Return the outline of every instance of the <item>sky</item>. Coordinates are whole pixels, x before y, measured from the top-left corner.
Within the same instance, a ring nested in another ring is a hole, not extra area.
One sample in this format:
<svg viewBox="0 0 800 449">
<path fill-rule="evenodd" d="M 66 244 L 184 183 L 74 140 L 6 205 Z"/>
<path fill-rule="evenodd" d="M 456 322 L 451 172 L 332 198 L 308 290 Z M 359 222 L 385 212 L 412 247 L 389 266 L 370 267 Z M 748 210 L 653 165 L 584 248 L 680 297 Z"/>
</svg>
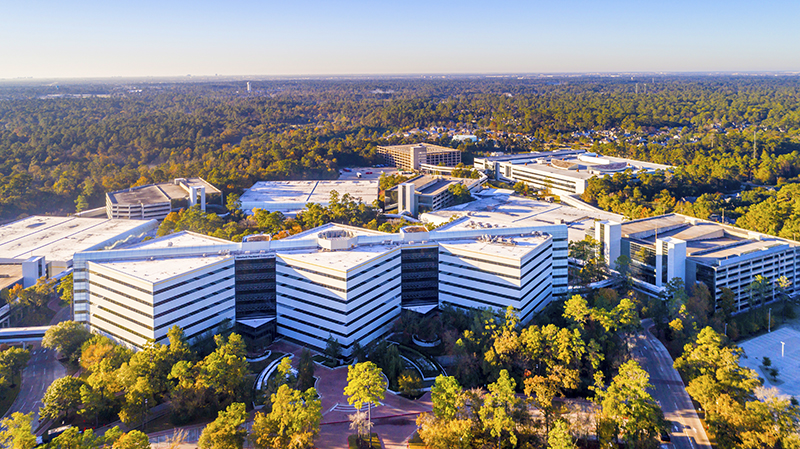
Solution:
<svg viewBox="0 0 800 449">
<path fill-rule="evenodd" d="M 170 76 L 256 76 L 545 73 L 582 72 L 699 72 L 800 71 L 800 1 L 678 0 L 657 2 L 649 0 L 454 1 L 418 0 L 329 1 L 307 0 L 126 1 L 102 0 L 0 0 L 0 79 L 27 77 L 46 78 Z"/>
</svg>

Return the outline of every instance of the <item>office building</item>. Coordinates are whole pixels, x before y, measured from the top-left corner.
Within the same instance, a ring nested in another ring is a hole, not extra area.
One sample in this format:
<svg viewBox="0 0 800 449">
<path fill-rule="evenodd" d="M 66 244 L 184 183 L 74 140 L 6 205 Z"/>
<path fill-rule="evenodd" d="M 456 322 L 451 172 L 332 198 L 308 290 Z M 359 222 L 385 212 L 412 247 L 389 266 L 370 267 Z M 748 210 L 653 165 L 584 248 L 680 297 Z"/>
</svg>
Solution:
<svg viewBox="0 0 800 449">
<path fill-rule="evenodd" d="M 478 179 L 464 178 L 457 178 L 446 176 L 419 175 L 386 191 L 384 210 L 388 212 L 408 213 L 414 216 L 421 212 L 433 211 L 453 206 L 455 202 L 455 198 L 449 190 L 450 185 L 462 183 L 471 194 L 481 190 L 488 177 L 484 176 Z"/>
<path fill-rule="evenodd" d="M 777 297 L 777 280 L 784 276 L 791 284 L 786 293 L 793 295 L 800 291 L 797 281 L 800 273 L 800 243 L 793 241 L 704 220 L 677 214 L 669 214 L 661 216 L 624 222 L 600 221 L 596 227 L 596 238 L 600 241 L 607 260 L 613 263 L 620 254 L 631 259 L 631 270 L 636 289 L 653 296 L 665 293 L 667 284 L 674 278 L 680 278 L 688 288 L 698 282 L 705 284 L 718 301 L 724 288 L 730 289 L 735 295 L 736 311 L 749 310 L 754 293 L 750 286 L 758 275 L 768 279 L 770 287 L 766 297 L 758 301 L 770 301 Z"/>
<path fill-rule="evenodd" d="M 388 146 L 378 146 L 378 153 L 384 156 L 385 160 L 390 164 L 402 170 L 414 170 L 419 171 L 428 166 L 437 166 L 454 167 L 461 162 L 461 151 L 454 149 L 426 143 L 421 143 L 417 144 Z"/>
<path fill-rule="evenodd" d="M 650 173 L 660 170 L 671 170 L 671 166 L 600 155 L 582 150 L 563 149 L 555 151 L 476 158 L 473 166 L 490 174 L 497 180 L 510 183 L 522 182 L 538 189 L 548 189 L 557 195 L 580 195 L 586 190 L 589 179 L 596 176 L 600 177 L 628 170 L 638 173 L 643 170 Z"/>
<path fill-rule="evenodd" d="M 104 249 L 124 240 L 139 237 L 156 229 L 158 225 L 156 221 L 98 219 L 92 218 L 46 216 L 31 216 L 0 227 L 0 286 L 10 287 L 19 281 L 26 288 L 35 284 L 39 277 L 57 277 L 72 267 L 74 252 Z"/>
<path fill-rule="evenodd" d="M 403 307 L 432 309 L 443 303 L 459 307 L 489 307 L 501 311 L 510 305 L 518 309 L 524 323 L 549 303 L 553 295 L 553 274 L 566 270 L 566 225 L 531 226 L 429 232 L 422 226 L 407 227 L 395 234 L 330 224 L 281 240 L 254 238 L 237 243 L 182 232 L 120 250 L 85 252 L 75 255 L 75 319 L 131 347 L 140 348 L 149 338 L 164 344 L 167 330 L 174 324 L 183 327 L 189 339 L 197 338 L 227 318 L 235 321 L 237 329 L 251 341 L 265 343 L 279 335 L 319 349 L 325 348 L 328 337 L 337 338 L 347 353 L 355 342 L 364 345 L 386 334 Z"/>
<path fill-rule="evenodd" d="M 136 187 L 118 191 L 106 193 L 106 211 L 108 218 L 119 219 L 163 220 L 170 212 L 188 208 L 198 204 L 204 212 L 208 201 L 222 202 L 222 196 L 219 190 L 201 178 L 176 178 L 171 182 L 167 182 Z"/>
</svg>

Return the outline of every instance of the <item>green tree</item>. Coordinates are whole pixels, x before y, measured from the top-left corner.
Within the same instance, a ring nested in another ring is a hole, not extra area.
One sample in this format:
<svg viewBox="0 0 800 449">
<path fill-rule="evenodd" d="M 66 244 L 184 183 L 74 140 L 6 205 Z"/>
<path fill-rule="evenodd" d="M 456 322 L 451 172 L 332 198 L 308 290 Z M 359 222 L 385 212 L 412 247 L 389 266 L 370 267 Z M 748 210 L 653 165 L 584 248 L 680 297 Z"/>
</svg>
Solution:
<svg viewBox="0 0 800 449">
<path fill-rule="evenodd" d="M 326 341 L 326 347 L 324 353 L 329 362 L 333 365 L 337 367 L 342 354 L 341 345 L 338 340 L 331 335 L 329 337 Z"/>
<path fill-rule="evenodd" d="M 466 203 L 472 201 L 472 196 L 469 190 L 464 184 L 460 183 L 453 183 L 448 186 L 447 190 L 453 197 L 456 205 Z"/>
<path fill-rule="evenodd" d="M 80 349 L 84 343 L 92 337 L 91 333 L 87 330 L 85 325 L 74 321 L 63 321 L 51 327 L 46 331 L 42 341 L 42 346 L 49 349 L 53 349 L 57 351 L 65 357 L 72 363 L 76 363 L 80 357 Z"/>
<path fill-rule="evenodd" d="M 516 423 L 513 416 L 520 400 L 515 395 L 516 382 L 509 375 L 508 370 L 502 370 L 496 382 L 488 386 L 489 393 L 479 411 L 479 415 L 483 424 L 484 430 L 497 440 L 496 448 L 500 449 L 503 441 L 510 443 L 512 447 L 517 444 L 518 438 L 516 431 Z"/>
<path fill-rule="evenodd" d="M 272 448 L 277 449 L 303 449 L 313 447 L 314 440 L 318 434 L 321 417 L 321 402 L 314 387 L 302 392 L 292 389 L 285 385 L 281 385 L 276 393 L 271 396 L 272 409 L 269 414 L 258 413 L 254 420 L 251 437 L 256 447 L 260 449 Z"/>
<path fill-rule="evenodd" d="M 68 305 L 72 305 L 73 299 L 73 274 L 71 273 L 61 278 L 61 279 L 57 288 L 63 302 Z"/>
<path fill-rule="evenodd" d="M 407 370 L 402 372 L 398 380 L 399 391 L 403 394 L 409 396 L 414 396 L 418 395 L 422 387 L 422 380 L 418 374 L 414 371 Z"/>
<path fill-rule="evenodd" d="M 247 418 L 246 408 L 244 403 L 232 403 L 225 411 L 220 411 L 216 420 L 210 423 L 203 429 L 198 442 L 198 446 L 202 449 L 242 449 L 247 432 L 242 426 L 245 422 Z"/>
<path fill-rule="evenodd" d="M 201 363 L 199 378 L 201 385 L 214 390 L 222 404 L 242 400 L 246 391 L 246 384 L 248 372 L 248 364 L 245 357 L 246 353 L 245 343 L 238 334 L 233 333 L 227 338 L 221 335 L 213 336 L 217 346 L 215 351 L 207 356 Z"/>
<path fill-rule="evenodd" d="M 576 447 L 570 433 L 569 424 L 563 420 L 559 420 L 554 423 L 553 427 L 549 432 L 547 441 L 548 445 L 548 449 L 575 449 Z"/>
<path fill-rule="evenodd" d="M 113 444 L 112 449 L 149 449 L 151 446 L 148 436 L 142 432 L 137 430 L 132 430 L 120 436 Z"/>
<path fill-rule="evenodd" d="M 387 387 L 387 383 L 380 368 L 372 362 L 364 362 L 348 366 L 347 384 L 344 389 L 344 393 L 348 398 L 348 403 L 359 410 L 366 404 L 368 407 L 368 420 L 371 424 L 371 407 L 379 404 L 385 397 L 385 392 Z"/>
<path fill-rule="evenodd" d="M 434 416 L 438 419 L 449 421 L 455 418 L 459 410 L 465 405 L 463 391 L 455 377 L 449 376 L 439 375 L 435 380 L 434 384 L 431 389 L 431 396 Z"/>
<path fill-rule="evenodd" d="M 661 411 L 658 405 L 647 390 L 653 388 L 649 381 L 649 375 L 639 366 L 638 362 L 632 360 L 623 364 L 607 389 L 596 389 L 597 399 L 602 409 L 602 415 L 614 421 L 626 442 L 633 447 L 641 447 L 644 443 L 657 435 L 662 417 Z"/>
<path fill-rule="evenodd" d="M 301 353 L 298 365 L 297 382 L 297 390 L 304 391 L 315 386 L 315 382 L 314 372 L 315 370 L 315 364 L 313 360 L 311 352 L 306 349 L 304 349 Z"/>
<path fill-rule="evenodd" d="M 33 413 L 25 414 L 14 412 L 11 416 L 0 421 L 0 443 L 4 448 L 15 449 L 33 449 L 36 445 L 36 438 L 33 432 Z"/>
<path fill-rule="evenodd" d="M 30 352 L 24 349 L 13 347 L 12 347 L 0 352 L 0 388 L 9 386 L 22 371 L 30 359 Z"/>
<path fill-rule="evenodd" d="M 81 386 L 85 383 L 82 379 L 74 377 L 66 377 L 57 379 L 49 386 L 44 395 L 42 401 L 43 405 L 39 412 L 40 418 L 58 420 L 62 415 L 69 418 L 71 413 L 81 409 L 81 396 L 80 392 Z"/>
</svg>

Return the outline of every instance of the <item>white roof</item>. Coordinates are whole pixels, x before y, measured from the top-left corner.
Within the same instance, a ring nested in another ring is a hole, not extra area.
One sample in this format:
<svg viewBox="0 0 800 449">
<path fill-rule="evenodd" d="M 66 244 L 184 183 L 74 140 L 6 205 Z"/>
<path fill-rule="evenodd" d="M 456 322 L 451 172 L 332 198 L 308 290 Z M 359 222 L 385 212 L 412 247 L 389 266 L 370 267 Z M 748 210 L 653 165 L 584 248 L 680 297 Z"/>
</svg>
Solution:
<svg viewBox="0 0 800 449">
<path fill-rule="evenodd" d="M 187 231 L 182 231 L 151 240 L 145 241 L 124 249 L 150 249 L 174 247 L 186 247 L 207 246 L 221 244 L 230 244 L 231 242 L 226 240 Z"/>
<path fill-rule="evenodd" d="M 513 244 L 500 243 L 478 240 L 440 240 L 439 242 L 443 247 L 472 252 L 479 254 L 508 258 L 516 260 L 520 259 L 546 241 L 547 237 L 542 236 L 538 237 L 530 236 L 524 237 L 515 237 L 503 238 L 503 240 L 512 240 Z"/>
<path fill-rule="evenodd" d="M 328 180 L 326 181 L 260 181 L 243 193 L 240 199 L 244 211 L 259 208 L 270 211 L 297 211 L 301 209 L 308 203 L 314 203 L 325 205 L 329 203 L 331 191 L 337 191 L 340 196 L 348 194 L 355 199 L 359 199 L 363 202 L 369 204 L 378 199 L 378 180 L 350 180 L 344 181 Z"/>
<path fill-rule="evenodd" d="M 359 227 L 349 226 L 333 223 L 329 223 L 324 225 L 308 230 L 302 232 L 283 239 L 283 241 L 290 240 L 296 240 L 316 237 L 318 233 L 331 230 L 341 230 L 353 232 L 353 235 L 360 236 L 390 235 L 387 233 L 383 232 Z"/>
<path fill-rule="evenodd" d="M 594 232 L 594 221 L 599 220 L 609 220 L 621 222 L 624 217 L 609 212 L 593 211 L 575 208 L 564 204 L 551 203 L 515 196 L 509 196 L 499 195 L 420 215 L 423 220 L 435 223 L 442 223 L 450 219 L 454 214 L 462 217 L 449 224 L 445 225 L 437 230 L 460 230 L 471 229 L 540 226 L 545 226 L 564 223 L 568 225 L 569 241 L 582 240 L 588 231 L 592 236 Z"/>
<path fill-rule="evenodd" d="M 104 218 L 61 217 L 51 216 L 33 216 L 0 227 L 0 259 L 18 259 L 25 260 L 33 256 L 44 256 L 47 261 L 71 261 L 75 252 L 84 251 L 103 248 L 129 235 L 146 232 L 158 226 L 156 220 L 115 220 Z"/>
<path fill-rule="evenodd" d="M 347 250 L 333 251 L 313 250 L 283 251 L 279 251 L 277 256 L 286 260 L 291 260 L 314 265 L 327 270 L 335 270 L 343 273 L 363 263 L 385 254 L 394 249 L 398 249 L 399 245 L 383 244 L 357 246 Z"/>
<path fill-rule="evenodd" d="M 98 263 L 99 265 L 151 283 L 155 283 L 169 279 L 219 262 L 228 259 L 232 259 L 232 256 L 211 255 L 206 257 L 162 258 L 151 260 L 129 260 L 106 262 Z"/>
</svg>

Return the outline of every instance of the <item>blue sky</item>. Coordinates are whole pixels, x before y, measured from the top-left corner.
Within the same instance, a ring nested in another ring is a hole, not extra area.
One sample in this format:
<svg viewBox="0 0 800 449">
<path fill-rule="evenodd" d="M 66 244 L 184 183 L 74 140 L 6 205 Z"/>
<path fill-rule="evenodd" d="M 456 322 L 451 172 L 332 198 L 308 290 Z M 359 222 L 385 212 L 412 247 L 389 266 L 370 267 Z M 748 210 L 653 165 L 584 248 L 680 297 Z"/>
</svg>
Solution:
<svg viewBox="0 0 800 449">
<path fill-rule="evenodd" d="M 763 2 L 684 0 L 665 2 L 616 0 L 602 1 L 567 0 L 482 2 L 474 1 L 328 1 L 306 0 L 282 1 L 179 1 L 1 0 L 0 5 L 0 78 L 96 77 L 117 76 L 389 74 L 448 73 L 503 73 L 660 71 L 800 71 L 800 0 Z"/>
</svg>

